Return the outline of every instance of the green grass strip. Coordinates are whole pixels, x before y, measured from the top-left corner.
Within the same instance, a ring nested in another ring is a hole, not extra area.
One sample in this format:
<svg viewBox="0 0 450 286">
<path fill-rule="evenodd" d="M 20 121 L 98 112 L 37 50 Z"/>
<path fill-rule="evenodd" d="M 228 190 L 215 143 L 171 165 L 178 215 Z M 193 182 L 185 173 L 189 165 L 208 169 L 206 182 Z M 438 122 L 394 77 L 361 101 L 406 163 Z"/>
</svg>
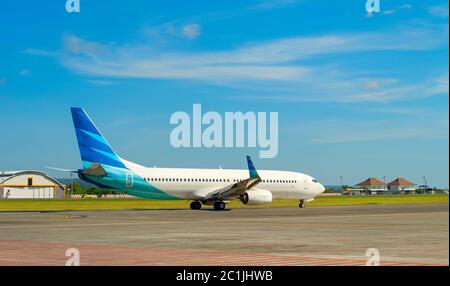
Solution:
<svg viewBox="0 0 450 286">
<path fill-rule="evenodd" d="M 69 199 L 59 200 L 48 199 L 44 200 L 0 200 L 0 211 L 52 211 L 75 210 L 115 210 L 138 209 L 189 209 L 189 201 L 182 200 L 178 201 L 168 200 L 170 201 L 158 200 L 134 199 Z M 307 203 L 307 206 L 328 206 L 351 205 L 361 205 L 376 204 L 380 205 L 391 204 L 409 204 L 432 203 L 448 203 L 449 199 L 448 195 L 385 195 L 383 196 L 352 196 L 332 197 L 328 196 L 318 197 L 312 202 Z M 230 208 L 240 208 L 244 207 L 255 208 L 298 206 L 298 201 L 294 200 L 277 200 L 268 205 L 256 206 L 247 206 L 238 201 L 233 201 L 227 206 Z"/>
</svg>

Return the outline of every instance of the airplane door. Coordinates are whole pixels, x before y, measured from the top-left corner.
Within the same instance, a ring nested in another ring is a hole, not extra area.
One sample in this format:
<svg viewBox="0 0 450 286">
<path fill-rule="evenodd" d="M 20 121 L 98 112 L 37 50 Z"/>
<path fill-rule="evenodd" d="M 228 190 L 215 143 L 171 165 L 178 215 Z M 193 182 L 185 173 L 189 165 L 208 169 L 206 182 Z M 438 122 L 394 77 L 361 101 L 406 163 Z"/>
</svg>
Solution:
<svg viewBox="0 0 450 286">
<path fill-rule="evenodd" d="M 132 173 L 127 173 L 126 176 L 126 187 L 128 188 L 132 188 L 134 184 L 134 177 Z"/>
<path fill-rule="evenodd" d="M 309 182 L 308 178 L 304 178 L 303 183 L 303 187 L 306 191 L 307 190 L 309 186 Z"/>
</svg>

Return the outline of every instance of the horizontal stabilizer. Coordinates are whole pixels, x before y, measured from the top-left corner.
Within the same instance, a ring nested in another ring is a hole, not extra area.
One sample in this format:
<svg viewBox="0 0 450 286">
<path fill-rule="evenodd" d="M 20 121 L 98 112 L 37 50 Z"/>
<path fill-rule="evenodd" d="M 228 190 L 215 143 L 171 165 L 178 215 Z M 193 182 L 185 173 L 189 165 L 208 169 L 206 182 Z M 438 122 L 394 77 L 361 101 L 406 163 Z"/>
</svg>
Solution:
<svg viewBox="0 0 450 286">
<path fill-rule="evenodd" d="M 78 170 L 72 170 L 60 168 L 50 167 L 45 167 L 48 169 L 60 171 L 65 172 L 74 173 L 78 173 Z"/>
</svg>

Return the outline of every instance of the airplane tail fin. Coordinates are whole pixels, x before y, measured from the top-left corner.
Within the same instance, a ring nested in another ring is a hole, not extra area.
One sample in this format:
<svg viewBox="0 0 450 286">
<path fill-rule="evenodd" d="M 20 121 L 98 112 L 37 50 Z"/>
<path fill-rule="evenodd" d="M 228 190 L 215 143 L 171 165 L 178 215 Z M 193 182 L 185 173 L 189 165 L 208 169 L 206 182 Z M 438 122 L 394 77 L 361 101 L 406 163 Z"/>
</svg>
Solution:
<svg viewBox="0 0 450 286">
<path fill-rule="evenodd" d="M 89 168 L 93 163 L 122 168 L 126 168 L 125 166 L 119 157 L 113 150 L 109 144 L 86 113 L 82 108 L 72 107 L 71 112 L 79 148 L 80 153 L 84 168 Z"/>
</svg>

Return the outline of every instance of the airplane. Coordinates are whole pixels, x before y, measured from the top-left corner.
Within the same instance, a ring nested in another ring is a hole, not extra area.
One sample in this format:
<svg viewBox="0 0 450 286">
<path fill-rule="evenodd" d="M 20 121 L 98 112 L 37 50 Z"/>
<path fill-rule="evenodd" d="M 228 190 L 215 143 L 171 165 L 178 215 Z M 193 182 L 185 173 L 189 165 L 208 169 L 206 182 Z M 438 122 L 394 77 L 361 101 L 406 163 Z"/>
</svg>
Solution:
<svg viewBox="0 0 450 286">
<path fill-rule="evenodd" d="M 270 204 L 274 199 L 298 199 L 300 208 L 305 207 L 305 202 L 310 201 L 325 190 L 324 186 L 311 176 L 297 172 L 268 170 L 256 170 L 251 158 L 247 156 L 248 170 L 226 169 L 165 168 L 152 167 L 148 168 L 121 158 L 116 154 L 85 111 L 81 108 L 72 107 L 71 112 L 83 168 L 72 171 L 78 174 L 80 179 L 95 185 L 101 188 L 142 198 L 170 200 L 191 200 L 190 208 L 196 210 L 201 209 L 202 205 L 212 205 L 215 210 L 224 210 L 231 200 L 240 200 L 243 204 L 252 205 Z"/>
</svg>

